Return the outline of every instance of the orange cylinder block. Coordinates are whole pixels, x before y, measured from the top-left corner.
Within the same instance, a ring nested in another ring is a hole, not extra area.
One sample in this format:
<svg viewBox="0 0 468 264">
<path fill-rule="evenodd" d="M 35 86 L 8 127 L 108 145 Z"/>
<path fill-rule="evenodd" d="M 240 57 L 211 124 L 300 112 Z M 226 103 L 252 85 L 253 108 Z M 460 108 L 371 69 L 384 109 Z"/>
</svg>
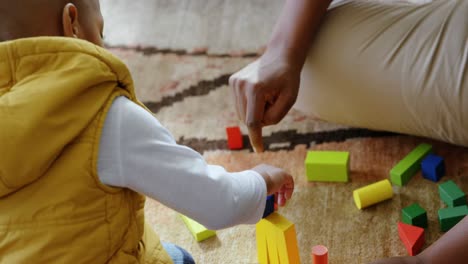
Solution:
<svg viewBox="0 0 468 264">
<path fill-rule="evenodd" d="M 321 245 L 317 245 L 313 247 L 312 248 L 312 264 L 328 264 L 328 250 L 325 246 Z"/>
</svg>

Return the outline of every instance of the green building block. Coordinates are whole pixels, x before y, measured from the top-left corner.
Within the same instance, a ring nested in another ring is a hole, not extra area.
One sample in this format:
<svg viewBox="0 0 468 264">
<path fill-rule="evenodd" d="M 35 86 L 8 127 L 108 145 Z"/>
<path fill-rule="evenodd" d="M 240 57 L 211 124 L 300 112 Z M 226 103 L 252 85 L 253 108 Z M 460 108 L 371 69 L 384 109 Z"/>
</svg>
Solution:
<svg viewBox="0 0 468 264">
<path fill-rule="evenodd" d="M 451 180 L 439 185 L 439 193 L 441 200 L 442 200 L 450 207 L 454 207 L 458 206 L 465 205 L 467 204 L 466 197 L 465 193 Z"/>
<path fill-rule="evenodd" d="M 419 204 L 415 203 L 411 205 L 402 209 L 402 222 L 410 225 L 417 226 L 424 228 L 428 227 L 427 226 L 427 213 Z"/>
<path fill-rule="evenodd" d="M 200 242 L 216 235 L 216 232 L 212 230 L 209 230 L 202 225 L 187 216 L 181 215 L 180 216 L 198 243 L 199 242 Z"/>
<path fill-rule="evenodd" d="M 325 151 L 309 151 L 305 161 L 305 165 L 306 173 L 308 181 L 314 181 L 337 182 L 348 182 L 349 158 L 349 152 Z"/>
<path fill-rule="evenodd" d="M 442 231 L 445 232 L 452 228 L 454 226 L 467 215 L 468 215 L 468 208 L 467 204 L 462 206 L 445 208 L 441 209 L 438 211 L 438 215 L 440 226 Z"/>
<path fill-rule="evenodd" d="M 420 164 L 423 158 L 427 155 L 432 152 L 432 146 L 428 144 L 420 144 L 404 158 L 395 166 L 391 169 L 390 174 L 391 182 L 396 185 L 401 186 L 406 185 L 409 181 L 416 173 L 420 168 Z"/>
</svg>

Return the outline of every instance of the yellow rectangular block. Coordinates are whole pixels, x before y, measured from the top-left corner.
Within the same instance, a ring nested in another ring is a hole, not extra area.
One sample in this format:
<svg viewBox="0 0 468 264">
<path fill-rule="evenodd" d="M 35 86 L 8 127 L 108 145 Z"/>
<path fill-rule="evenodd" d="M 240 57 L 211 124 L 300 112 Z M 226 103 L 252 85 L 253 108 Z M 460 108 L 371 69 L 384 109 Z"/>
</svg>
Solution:
<svg viewBox="0 0 468 264">
<path fill-rule="evenodd" d="M 197 241 L 198 242 L 200 242 L 216 235 L 216 232 L 208 229 L 194 220 L 188 217 L 181 214 L 180 215 L 180 216 L 194 237 Z"/>
<path fill-rule="evenodd" d="M 299 252 L 297 242 L 295 227 L 293 224 L 292 226 L 285 231 L 284 230 L 283 234 L 279 240 L 281 242 L 280 245 L 285 245 L 279 247 L 280 263 L 289 263 L 291 264 L 296 263 L 300 263 Z M 286 252 L 282 251 L 286 249 Z"/>
<path fill-rule="evenodd" d="M 271 224 L 268 231 L 269 233 L 267 236 L 267 243 L 269 262 L 267 263 L 272 264 L 282 264 L 282 262 L 280 262 L 279 256 L 277 239 L 275 238 L 276 234 L 274 227 L 272 227 Z"/>
<path fill-rule="evenodd" d="M 299 251 L 298 249 L 295 228 L 294 224 L 288 220 L 284 217 L 275 212 L 269 216 L 264 219 L 271 223 L 272 233 L 274 234 L 274 238 L 276 246 L 276 250 L 278 254 L 281 264 L 295 264 L 300 263 Z"/>
<path fill-rule="evenodd" d="M 268 229 L 269 223 L 263 219 L 256 224 L 256 232 L 257 250 L 258 260 L 260 264 L 269 264 L 268 249 L 267 241 Z"/>
</svg>

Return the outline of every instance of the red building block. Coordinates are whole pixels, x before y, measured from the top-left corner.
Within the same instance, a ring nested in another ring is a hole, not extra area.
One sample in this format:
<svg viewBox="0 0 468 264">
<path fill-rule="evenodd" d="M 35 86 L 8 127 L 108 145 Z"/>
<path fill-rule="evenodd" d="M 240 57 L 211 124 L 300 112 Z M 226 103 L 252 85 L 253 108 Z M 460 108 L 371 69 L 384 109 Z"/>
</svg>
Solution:
<svg viewBox="0 0 468 264">
<path fill-rule="evenodd" d="M 228 142 L 228 146 L 230 150 L 242 149 L 243 147 L 243 141 L 241 132 L 239 127 L 235 126 L 237 127 L 227 127 L 226 130 Z"/>
<path fill-rule="evenodd" d="M 400 222 L 398 224 L 398 228 L 399 236 L 401 240 L 404 244 L 410 256 L 414 256 L 420 252 L 423 246 L 425 241 L 424 234 L 424 229 L 420 227 L 410 225 Z"/>
</svg>

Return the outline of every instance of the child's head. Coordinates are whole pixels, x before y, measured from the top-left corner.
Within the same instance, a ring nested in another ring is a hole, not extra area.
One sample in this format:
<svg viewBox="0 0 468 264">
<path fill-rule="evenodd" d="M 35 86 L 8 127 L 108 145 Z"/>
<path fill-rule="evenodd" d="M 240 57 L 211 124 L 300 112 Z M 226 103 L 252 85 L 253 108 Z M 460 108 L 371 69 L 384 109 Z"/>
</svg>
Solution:
<svg viewBox="0 0 468 264">
<path fill-rule="evenodd" d="M 12 1 L 2 0 L 0 3 L 0 41 L 14 40 L 14 39 L 39 36 L 61 36 L 79 38 L 89 41 L 97 45 L 102 46 L 102 41 L 103 19 L 100 10 L 99 0 L 24 0 Z"/>
</svg>

